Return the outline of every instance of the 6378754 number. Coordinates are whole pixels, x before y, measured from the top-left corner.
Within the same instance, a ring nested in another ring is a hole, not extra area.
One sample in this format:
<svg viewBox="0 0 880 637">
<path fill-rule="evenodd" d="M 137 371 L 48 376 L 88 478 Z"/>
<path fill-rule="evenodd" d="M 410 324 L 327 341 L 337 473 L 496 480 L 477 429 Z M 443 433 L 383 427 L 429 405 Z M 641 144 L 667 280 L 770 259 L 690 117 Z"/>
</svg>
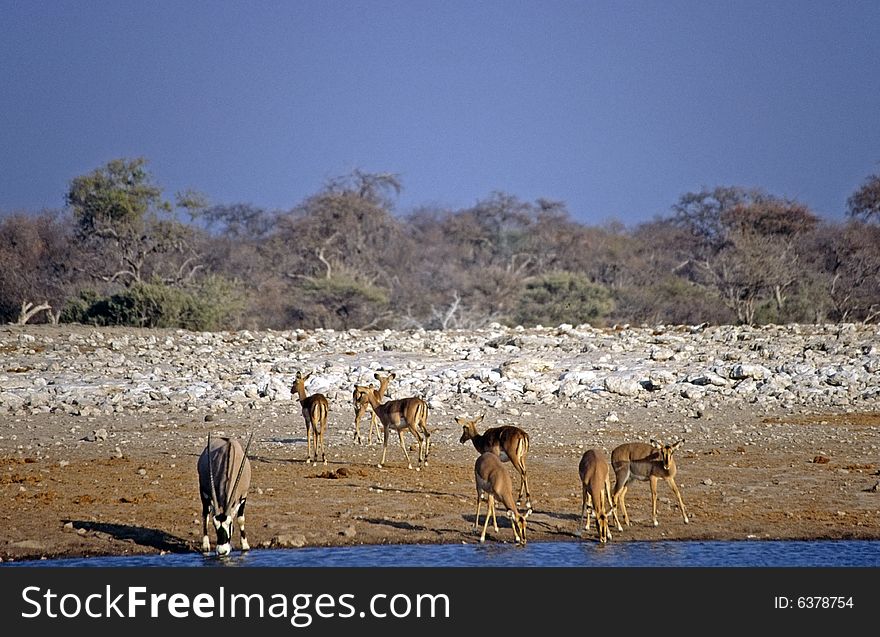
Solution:
<svg viewBox="0 0 880 637">
<path fill-rule="evenodd" d="M 854 608 L 854 601 L 852 596 L 800 596 L 794 597 L 778 596 L 774 598 L 774 609 L 781 609 L 795 608 L 800 609 L 839 609 Z"/>
</svg>

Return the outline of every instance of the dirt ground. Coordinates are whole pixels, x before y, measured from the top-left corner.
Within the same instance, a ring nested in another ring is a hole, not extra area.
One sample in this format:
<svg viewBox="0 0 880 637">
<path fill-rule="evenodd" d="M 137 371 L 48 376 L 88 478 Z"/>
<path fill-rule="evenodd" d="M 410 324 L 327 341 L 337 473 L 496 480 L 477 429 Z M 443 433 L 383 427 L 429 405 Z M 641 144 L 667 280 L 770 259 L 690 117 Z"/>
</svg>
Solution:
<svg viewBox="0 0 880 637">
<path fill-rule="evenodd" d="M 427 468 L 408 470 L 395 435 L 389 442 L 386 465 L 377 468 L 382 446 L 355 445 L 350 407 L 336 406 L 331 417 L 327 465 L 306 464 L 305 430 L 293 402 L 288 413 L 219 414 L 208 423 L 204 414 L 128 415 L 88 419 L 56 413 L 4 418 L 6 434 L 0 441 L 0 556 L 5 561 L 71 556 L 142 554 L 199 551 L 201 526 L 195 461 L 209 431 L 242 437 L 255 432 L 251 450 L 253 477 L 247 508 L 247 532 L 252 548 L 299 545 L 316 546 L 412 543 L 471 543 L 479 540 L 472 528 L 476 501 L 473 466 L 477 454 L 470 442 L 461 445 L 453 413 L 431 414 L 432 448 Z M 721 409 L 707 420 L 667 421 L 655 431 L 659 418 L 645 407 L 620 412 L 619 423 L 600 423 L 578 411 L 534 405 L 515 418 L 532 436 L 528 464 L 533 510 L 528 522 L 528 541 L 576 540 L 581 497 L 577 468 L 581 453 L 592 446 L 609 451 L 620 442 L 666 436 L 687 439 L 677 453 L 679 483 L 691 522 L 684 524 L 671 491 L 660 483 L 659 527 L 651 526 L 648 483 L 637 483 L 630 488 L 626 501 L 632 524 L 612 540 L 785 538 L 790 539 L 880 538 L 880 413 L 770 415 Z M 486 541 L 512 542 L 513 534 L 507 519 L 499 517 L 500 534 L 490 528 Z M 82 441 L 83 432 L 104 427 L 110 432 L 105 441 Z M 489 409 L 479 430 L 511 418 Z M 520 482 L 508 462 L 515 489 Z M 596 541 L 592 533 L 582 541 Z"/>
</svg>

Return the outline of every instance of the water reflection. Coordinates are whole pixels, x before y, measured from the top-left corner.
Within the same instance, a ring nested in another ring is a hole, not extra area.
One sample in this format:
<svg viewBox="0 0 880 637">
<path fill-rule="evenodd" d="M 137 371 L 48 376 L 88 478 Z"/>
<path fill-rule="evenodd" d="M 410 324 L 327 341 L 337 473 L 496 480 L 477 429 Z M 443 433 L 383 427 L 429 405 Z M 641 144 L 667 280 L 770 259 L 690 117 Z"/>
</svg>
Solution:
<svg viewBox="0 0 880 637">
<path fill-rule="evenodd" d="M 1 566 L 68 567 L 89 566 L 112 567 L 447 567 L 791 567 L 880 567 L 880 541 L 860 540 L 818 541 L 755 541 L 697 541 L 613 542 L 603 545 L 596 542 L 531 542 L 525 548 L 508 543 L 429 545 L 391 545 L 263 550 L 257 549 L 245 554 L 236 552 L 226 558 L 207 557 L 194 553 L 147 556 L 81 558 L 5 563 Z"/>
</svg>

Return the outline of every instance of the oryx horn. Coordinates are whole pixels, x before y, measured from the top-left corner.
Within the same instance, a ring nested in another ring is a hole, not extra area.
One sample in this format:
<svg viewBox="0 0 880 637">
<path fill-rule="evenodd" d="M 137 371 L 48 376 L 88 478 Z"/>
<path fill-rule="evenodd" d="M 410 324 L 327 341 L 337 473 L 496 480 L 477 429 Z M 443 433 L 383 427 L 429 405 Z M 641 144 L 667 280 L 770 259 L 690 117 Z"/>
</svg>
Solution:
<svg viewBox="0 0 880 637">
<path fill-rule="evenodd" d="M 214 513 L 216 515 L 220 513 L 219 508 L 219 503 L 217 497 L 215 483 L 215 477 L 213 467 L 211 448 L 210 446 L 211 436 L 210 431 L 208 434 L 207 450 L 209 473 L 209 477 L 211 492 L 212 502 L 215 510 Z"/>
<path fill-rule="evenodd" d="M 247 459 L 247 455 L 253 436 L 253 432 L 251 432 L 246 446 L 244 451 L 244 455 L 241 460 L 239 470 L 234 483 L 231 491 L 228 491 L 227 498 L 231 498 L 235 493 Z M 226 508 L 228 508 L 230 504 L 228 501 L 226 504 Z"/>
</svg>

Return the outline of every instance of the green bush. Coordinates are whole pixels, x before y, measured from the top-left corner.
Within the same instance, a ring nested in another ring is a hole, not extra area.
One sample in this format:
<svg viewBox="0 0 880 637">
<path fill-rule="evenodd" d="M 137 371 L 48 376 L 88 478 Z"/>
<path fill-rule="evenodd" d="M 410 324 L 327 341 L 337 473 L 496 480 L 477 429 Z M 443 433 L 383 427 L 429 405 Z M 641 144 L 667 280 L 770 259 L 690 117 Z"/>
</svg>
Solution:
<svg viewBox="0 0 880 637">
<path fill-rule="evenodd" d="M 160 282 L 137 283 L 117 293 L 102 297 L 92 291 L 83 291 L 78 298 L 68 303 L 61 317 L 62 322 L 74 322 L 104 326 L 112 325 L 155 328 L 180 328 L 198 331 L 225 329 L 243 308 L 243 300 L 234 283 L 220 277 L 209 277 L 193 288 L 176 288 Z"/>
<path fill-rule="evenodd" d="M 387 292 L 381 288 L 355 280 L 346 276 L 335 276 L 328 278 L 304 279 L 296 292 L 295 298 L 289 308 L 287 314 L 297 327 L 312 328 L 318 327 L 338 329 L 347 329 L 376 324 L 386 312 L 389 299 Z"/>
<path fill-rule="evenodd" d="M 554 272 L 529 280 L 522 292 L 512 315 L 515 322 L 522 325 L 557 325 L 563 323 L 576 324 L 601 321 L 610 314 L 614 307 L 614 303 L 610 293 L 604 286 L 593 283 L 585 276 L 569 272 Z"/>
</svg>

